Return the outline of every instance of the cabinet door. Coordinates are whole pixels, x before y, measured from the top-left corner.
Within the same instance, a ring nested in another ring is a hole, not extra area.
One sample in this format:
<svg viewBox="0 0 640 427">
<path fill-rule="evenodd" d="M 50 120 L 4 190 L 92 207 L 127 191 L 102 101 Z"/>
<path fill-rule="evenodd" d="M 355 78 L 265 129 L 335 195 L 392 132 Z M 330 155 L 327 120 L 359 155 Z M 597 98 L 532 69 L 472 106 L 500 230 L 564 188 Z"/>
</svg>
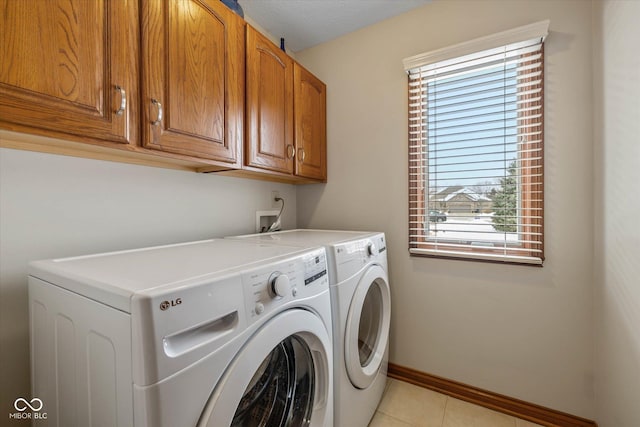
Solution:
<svg viewBox="0 0 640 427">
<path fill-rule="evenodd" d="M 129 143 L 137 139 L 138 89 L 137 85 L 138 63 L 138 9 L 136 0 L 32 0 L 26 1 L 0 0 L 0 107 L 0 122 L 5 122 L 4 127 L 23 131 L 36 128 L 36 133 L 66 133 L 121 143 Z"/>
<path fill-rule="evenodd" d="M 247 26 L 247 124 L 246 165 L 291 174 L 293 170 L 293 158 L 295 151 L 293 144 L 293 60 L 275 45 L 251 27 Z"/>
<path fill-rule="evenodd" d="M 220 161 L 231 165 L 240 166 L 240 150 L 243 132 L 244 71 L 244 22 L 218 0 L 147 0 L 142 2 L 142 57 L 143 64 L 142 85 L 143 89 L 142 100 L 143 142 L 146 147 L 164 151 Z"/>
<path fill-rule="evenodd" d="M 294 110 L 296 159 L 295 164 L 295 174 L 302 177 L 321 180 L 326 180 L 326 87 L 324 83 L 308 71 L 296 63 L 294 69 L 294 91 L 295 95 Z"/>
</svg>

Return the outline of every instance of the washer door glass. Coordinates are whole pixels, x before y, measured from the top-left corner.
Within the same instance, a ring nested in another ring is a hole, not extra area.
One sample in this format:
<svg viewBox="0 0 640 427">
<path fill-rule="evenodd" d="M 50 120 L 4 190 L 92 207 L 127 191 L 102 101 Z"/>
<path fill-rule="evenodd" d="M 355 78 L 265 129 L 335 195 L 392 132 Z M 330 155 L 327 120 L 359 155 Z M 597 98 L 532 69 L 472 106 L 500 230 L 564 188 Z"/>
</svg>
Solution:
<svg viewBox="0 0 640 427">
<path fill-rule="evenodd" d="M 361 278 L 354 292 L 348 313 L 345 334 L 345 362 L 348 375 L 353 385 L 362 389 L 366 388 L 374 381 L 383 362 L 387 346 L 390 322 L 390 293 L 387 276 L 383 269 L 376 265 L 368 269 Z"/>
<path fill-rule="evenodd" d="M 225 366 L 224 373 L 216 383 L 204 407 L 197 427 L 241 426 L 246 427 L 294 427 L 303 426 L 316 427 L 330 425 L 333 416 L 331 403 L 333 398 L 332 353 L 330 330 L 320 317 L 305 309 L 291 309 L 276 315 L 257 330 L 248 333 L 248 339 L 244 341 L 231 361 L 222 358 L 218 365 Z"/>
<path fill-rule="evenodd" d="M 310 422 L 314 399 L 314 368 L 313 359 L 309 348 L 305 342 L 296 336 L 281 341 L 264 360 L 250 381 L 235 412 L 231 426 L 253 427 L 264 426 L 308 426 Z"/>
</svg>

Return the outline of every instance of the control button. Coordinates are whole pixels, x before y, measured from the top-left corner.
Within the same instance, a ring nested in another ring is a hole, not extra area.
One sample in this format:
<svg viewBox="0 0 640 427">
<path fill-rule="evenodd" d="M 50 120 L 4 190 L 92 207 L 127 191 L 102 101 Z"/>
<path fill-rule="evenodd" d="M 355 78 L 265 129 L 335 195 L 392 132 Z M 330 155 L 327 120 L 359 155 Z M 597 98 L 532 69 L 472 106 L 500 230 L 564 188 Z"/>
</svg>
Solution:
<svg viewBox="0 0 640 427">
<path fill-rule="evenodd" d="M 292 296 L 296 297 L 298 292 L 297 287 L 294 286 L 291 290 Z"/>
<path fill-rule="evenodd" d="M 260 315 L 261 314 L 264 312 L 264 308 L 265 308 L 263 304 L 259 302 L 255 304 L 255 310 L 256 314 Z"/>
<path fill-rule="evenodd" d="M 290 282 L 289 277 L 285 274 L 280 274 L 274 278 L 271 282 L 271 289 L 274 295 L 278 297 L 283 297 L 289 294 L 290 288 Z"/>
<path fill-rule="evenodd" d="M 368 256 L 372 256 L 377 254 L 377 251 L 375 246 L 373 243 L 369 243 L 367 246 L 367 254 Z"/>
</svg>

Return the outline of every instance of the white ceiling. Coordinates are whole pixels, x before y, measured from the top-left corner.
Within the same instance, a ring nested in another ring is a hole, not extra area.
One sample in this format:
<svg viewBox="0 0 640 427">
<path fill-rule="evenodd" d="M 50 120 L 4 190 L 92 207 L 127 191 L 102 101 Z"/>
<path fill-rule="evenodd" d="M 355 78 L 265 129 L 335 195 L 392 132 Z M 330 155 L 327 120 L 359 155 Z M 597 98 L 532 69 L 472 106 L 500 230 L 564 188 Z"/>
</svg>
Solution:
<svg viewBox="0 0 640 427">
<path fill-rule="evenodd" d="M 394 16 L 398 15 L 430 2 L 432 0 L 238 0 L 245 14 L 273 36 L 279 39 L 284 36 L 286 50 L 296 52 L 330 40 L 364 27 Z"/>
</svg>

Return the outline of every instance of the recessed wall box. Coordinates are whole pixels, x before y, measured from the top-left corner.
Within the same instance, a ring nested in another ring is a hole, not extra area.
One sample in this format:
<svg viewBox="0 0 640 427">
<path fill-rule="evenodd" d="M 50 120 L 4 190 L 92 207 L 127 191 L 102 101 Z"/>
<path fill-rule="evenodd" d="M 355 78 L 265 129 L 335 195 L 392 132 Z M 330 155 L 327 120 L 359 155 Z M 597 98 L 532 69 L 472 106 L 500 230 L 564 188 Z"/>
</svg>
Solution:
<svg viewBox="0 0 640 427">
<path fill-rule="evenodd" d="M 265 210 L 263 211 L 256 211 L 256 232 L 259 233 L 268 230 L 271 225 L 276 221 L 278 216 L 279 210 Z"/>
</svg>

